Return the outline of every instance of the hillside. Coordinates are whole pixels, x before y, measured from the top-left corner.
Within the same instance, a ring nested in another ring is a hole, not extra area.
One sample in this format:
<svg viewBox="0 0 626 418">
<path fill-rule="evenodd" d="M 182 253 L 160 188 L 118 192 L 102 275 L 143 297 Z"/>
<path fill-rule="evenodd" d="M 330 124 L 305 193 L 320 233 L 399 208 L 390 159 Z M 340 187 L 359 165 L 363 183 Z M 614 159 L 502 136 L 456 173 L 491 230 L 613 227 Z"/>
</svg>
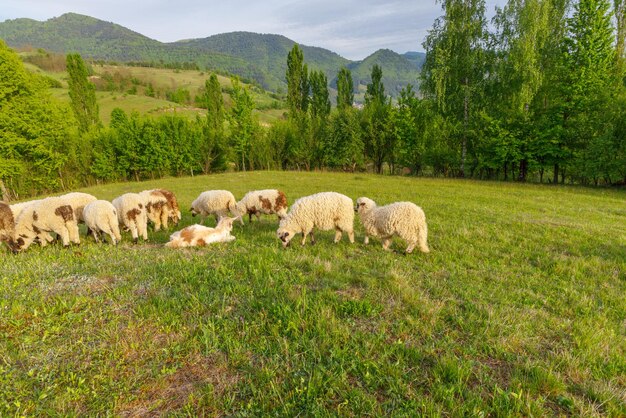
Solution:
<svg viewBox="0 0 626 418">
<path fill-rule="evenodd" d="M 0 37 L 10 46 L 16 48 L 32 47 L 60 53 L 77 52 L 87 58 L 110 61 L 127 62 L 144 62 L 159 65 L 178 63 L 195 63 L 199 68 L 239 75 L 245 79 L 254 80 L 265 88 L 274 91 L 285 91 L 286 56 L 296 42 L 280 35 L 236 32 L 211 36 L 206 38 L 185 40 L 171 43 L 161 43 L 117 24 L 74 13 L 68 13 L 42 22 L 30 19 L 14 19 L 0 23 Z M 329 50 L 310 46 L 302 46 L 309 69 L 323 70 L 331 83 L 342 66 L 353 68 L 358 72 L 358 81 L 369 80 L 369 73 L 374 62 L 382 65 L 386 90 L 393 95 L 408 82 L 415 82 L 418 70 L 412 60 L 388 50 L 379 51 L 360 62 L 352 62 Z"/>
</svg>

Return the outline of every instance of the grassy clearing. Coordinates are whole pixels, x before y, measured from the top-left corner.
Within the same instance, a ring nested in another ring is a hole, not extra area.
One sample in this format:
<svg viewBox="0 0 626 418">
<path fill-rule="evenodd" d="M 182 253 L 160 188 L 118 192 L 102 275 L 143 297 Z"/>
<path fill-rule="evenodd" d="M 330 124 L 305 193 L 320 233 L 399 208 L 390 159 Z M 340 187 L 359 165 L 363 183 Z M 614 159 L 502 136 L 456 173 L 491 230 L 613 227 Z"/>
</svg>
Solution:
<svg viewBox="0 0 626 418">
<path fill-rule="evenodd" d="M 174 251 L 163 248 L 168 232 L 152 233 L 149 243 L 133 246 L 127 236 L 119 247 L 98 246 L 89 239 L 75 249 L 35 248 L 16 257 L 0 251 L 0 415 L 190 415 L 291 416 L 435 415 L 524 416 L 533 415 L 626 416 L 626 196 L 624 191 L 343 174 L 253 172 L 109 185 L 85 190 L 108 200 L 124 192 L 161 186 L 176 191 L 184 209 L 203 189 L 226 188 L 240 198 L 248 189 L 279 187 L 292 199 L 318 191 L 335 190 L 356 198 L 364 194 L 382 203 L 408 199 L 421 205 L 427 214 L 431 254 L 403 256 L 401 242 L 394 242 L 394 252 L 383 252 L 377 239 L 364 247 L 361 227 L 357 228 L 358 244 L 332 244 L 332 232 L 320 233 L 316 245 L 282 250 L 275 236 L 276 219 L 234 227 L 235 243 Z M 194 222 L 186 213 L 181 226 Z"/>
</svg>

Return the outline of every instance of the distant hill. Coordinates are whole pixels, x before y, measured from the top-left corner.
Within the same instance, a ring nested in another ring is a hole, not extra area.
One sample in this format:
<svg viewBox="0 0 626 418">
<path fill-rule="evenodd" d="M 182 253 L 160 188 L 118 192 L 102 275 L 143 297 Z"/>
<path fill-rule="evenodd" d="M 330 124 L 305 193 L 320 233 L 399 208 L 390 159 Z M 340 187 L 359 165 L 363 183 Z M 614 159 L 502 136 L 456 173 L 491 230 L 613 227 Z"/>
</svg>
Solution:
<svg viewBox="0 0 626 418">
<path fill-rule="evenodd" d="M 410 62 L 414 64 L 415 67 L 421 70 L 422 67 L 424 63 L 426 56 L 427 55 L 423 52 L 418 52 L 410 51 L 403 54 L 401 55 Z"/>
<path fill-rule="evenodd" d="M 0 22 L 0 36 L 8 45 L 18 48 L 30 46 L 60 53 L 78 52 L 86 58 L 122 62 L 141 62 L 161 64 L 182 63 L 196 63 L 200 68 L 234 74 L 257 82 L 265 88 L 273 91 L 286 90 L 285 76 L 287 54 L 296 42 L 280 35 L 235 32 L 211 36 L 206 38 L 185 40 L 171 43 L 163 43 L 116 24 L 91 17 L 73 13 L 69 13 L 43 22 L 30 19 L 17 19 Z M 382 67 L 386 91 L 393 96 L 408 82 L 416 84 L 419 71 L 419 59 L 409 52 L 403 56 L 389 50 L 380 50 L 363 60 L 356 62 L 350 61 L 331 51 L 322 48 L 301 45 L 308 68 L 324 71 L 331 83 L 342 66 L 346 66 L 352 70 L 355 84 L 367 82 L 374 62 Z"/>
</svg>

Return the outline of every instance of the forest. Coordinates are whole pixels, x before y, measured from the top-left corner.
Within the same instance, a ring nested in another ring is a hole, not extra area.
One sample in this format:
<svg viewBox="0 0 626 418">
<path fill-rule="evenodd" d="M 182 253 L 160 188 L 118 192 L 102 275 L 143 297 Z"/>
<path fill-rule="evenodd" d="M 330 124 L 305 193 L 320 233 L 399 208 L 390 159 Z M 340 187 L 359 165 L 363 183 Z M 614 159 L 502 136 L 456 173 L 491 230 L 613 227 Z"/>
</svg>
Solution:
<svg viewBox="0 0 626 418">
<path fill-rule="evenodd" d="M 419 80 L 403 89 L 397 99 L 392 100 L 382 83 L 383 71 L 377 64 L 372 67 L 363 107 L 354 105 L 355 84 L 350 70 L 342 67 L 337 76 L 337 99 L 331 103 L 328 78 L 322 71 L 309 71 L 302 49 L 296 44 L 287 56 L 285 117 L 269 125 L 260 123 L 253 113 L 254 105 L 248 88 L 233 76 L 229 107 L 225 105 L 216 75 L 209 76 L 202 94 L 196 99 L 207 115 L 194 118 L 174 114 L 155 117 L 114 109 L 108 126 L 99 121 L 93 85 L 89 80 L 89 65 L 77 54 L 66 55 L 71 104 L 63 104 L 49 94 L 49 80 L 28 71 L 17 53 L 0 40 L 0 198 L 7 201 L 46 192 L 99 183 L 236 170 L 314 170 L 367 171 L 376 173 L 607 186 L 626 184 L 626 93 L 624 51 L 626 35 L 626 16 L 623 0 L 511 0 L 488 21 L 483 0 L 442 0 L 442 16 L 436 20 L 423 43 L 426 59 Z"/>
</svg>

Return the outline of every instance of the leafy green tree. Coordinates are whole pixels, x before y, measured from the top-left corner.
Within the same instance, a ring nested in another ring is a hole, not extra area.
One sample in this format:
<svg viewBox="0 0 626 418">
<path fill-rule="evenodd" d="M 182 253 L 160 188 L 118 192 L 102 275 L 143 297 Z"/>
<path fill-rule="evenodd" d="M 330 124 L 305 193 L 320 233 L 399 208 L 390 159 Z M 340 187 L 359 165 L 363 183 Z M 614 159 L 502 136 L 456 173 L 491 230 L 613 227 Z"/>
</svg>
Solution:
<svg viewBox="0 0 626 418">
<path fill-rule="evenodd" d="M 89 130 L 92 126 L 96 126 L 100 123 L 99 118 L 99 110 L 95 94 L 95 87 L 88 79 L 89 74 L 87 68 L 79 54 L 68 54 L 66 58 L 66 65 L 69 77 L 68 81 L 69 89 L 69 94 L 71 101 L 71 106 L 78 122 L 80 131 L 85 132 Z"/>
<path fill-rule="evenodd" d="M 342 109 L 348 107 L 352 107 L 354 100 L 354 89 L 352 76 L 350 70 L 345 67 L 342 67 L 339 72 L 337 78 L 337 108 L 341 110 Z"/>
<path fill-rule="evenodd" d="M 314 165 L 321 169 L 323 157 L 323 141 L 327 133 L 328 123 L 328 119 L 331 109 L 328 87 L 328 81 L 326 76 L 323 72 L 313 71 L 310 76 L 311 93 L 310 106 L 310 123 L 309 142 L 306 147 L 307 153 L 307 165 L 309 169 Z"/>
<path fill-rule="evenodd" d="M 342 109 L 332 114 L 329 121 L 329 131 L 323 145 L 324 153 L 324 163 L 331 168 L 337 168 L 347 171 L 353 172 L 358 168 L 362 166 L 364 162 L 364 144 L 362 138 L 362 132 L 357 111 L 350 107 Z"/>
<path fill-rule="evenodd" d="M 203 167 L 203 172 L 208 174 L 211 170 L 223 168 L 224 162 L 224 141 L 225 137 L 224 128 L 225 115 L 224 104 L 221 87 L 216 74 L 211 74 L 210 78 L 205 83 L 205 87 L 202 100 L 207 109 L 206 127 L 203 130 L 203 134 L 204 140 L 200 148 L 204 158 Z"/>
<path fill-rule="evenodd" d="M 468 142 L 471 136 L 472 115 L 479 107 L 484 87 L 483 82 L 486 78 L 485 49 L 487 35 L 484 0 L 442 0 L 444 15 L 436 20 L 423 45 L 426 51 L 426 60 L 422 69 L 422 90 L 425 96 L 434 98 L 441 113 L 461 125 L 459 175 L 465 176 Z"/>
<path fill-rule="evenodd" d="M 254 107 L 254 103 L 247 89 L 242 87 L 238 78 L 231 78 L 232 88 L 231 96 L 233 104 L 230 110 L 229 120 L 230 124 L 230 142 L 235 155 L 235 161 L 238 168 L 243 171 L 247 169 L 253 169 L 251 157 L 251 150 L 259 133 L 259 125 L 257 120 L 253 113 Z"/>
<path fill-rule="evenodd" d="M 304 56 L 302 50 L 296 43 L 288 54 L 287 61 L 286 82 L 287 80 L 287 103 L 291 117 L 297 117 L 302 113 L 307 111 L 308 107 L 309 90 L 308 75 L 308 70 L 306 64 L 304 64 Z"/>
<path fill-rule="evenodd" d="M 9 200 L 24 195 L 57 190 L 70 181 L 76 171 L 68 169 L 77 167 L 73 145 L 77 142 L 74 132 L 75 120 L 68 108 L 50 97 L 45 80 L 27 72 L 16 53 L 0 39 L 0 198 Z"/>
<path fill-rule="evenodd" d="M 363 124 L 365 152 L 374 164 L 377 173 L 382 174 L 383 165 L 388 158 L 393 156 L 395 141 L 395 137 L 391 131 L 390 118 L 391 102 L 385 97 L 384 86 L 382 82 L 382 70 L 377 64 L 372 67 L 371 82 L 367 85 L 367 89 L 365 95 L 365 106 L 363 112 Z"/>
</svg>

